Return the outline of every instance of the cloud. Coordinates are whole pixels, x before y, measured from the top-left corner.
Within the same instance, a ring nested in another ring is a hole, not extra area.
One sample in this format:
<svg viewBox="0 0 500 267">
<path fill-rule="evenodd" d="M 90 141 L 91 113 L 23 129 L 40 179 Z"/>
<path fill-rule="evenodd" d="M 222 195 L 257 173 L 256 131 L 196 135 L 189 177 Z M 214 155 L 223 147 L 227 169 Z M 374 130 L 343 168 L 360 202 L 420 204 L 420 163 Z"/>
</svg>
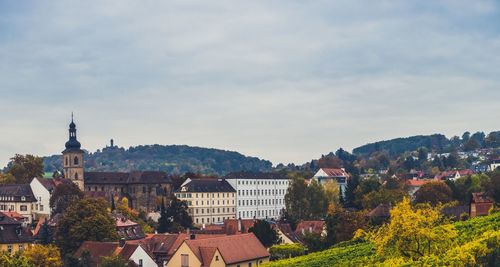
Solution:
<svg viewBox="0 0 500 267">
<path fill-rule="evenodd" d="M 68 116 L 72 110 L 76 112 L 80 138 L 87 149 L 96 150 L 112 137 L 122 146 L 152 143 L 196 145 L 229 149 L 279 162 L 304 162 L 342 146 L 348 149 L 371 141 L 409 135 L 440 132 L 448 135 L 459 134 L 466 130 L 499 130 L 494 123 L 500 108 L 496 102 L 500 95 L 498 70 L 500 66 L 499 7 L 496 1 L 380 1 L 253 1 L 249 2 L 221 1 L 215 3 L 203 1 L 85 1 L 68 3 L 63 1 L 41 2 L 0 2 L 0 119 L 3 129 L 0 134 L 0 164 L 17 152 L 46 155 L 59 152 L 65 141 Z"/>
</svg>

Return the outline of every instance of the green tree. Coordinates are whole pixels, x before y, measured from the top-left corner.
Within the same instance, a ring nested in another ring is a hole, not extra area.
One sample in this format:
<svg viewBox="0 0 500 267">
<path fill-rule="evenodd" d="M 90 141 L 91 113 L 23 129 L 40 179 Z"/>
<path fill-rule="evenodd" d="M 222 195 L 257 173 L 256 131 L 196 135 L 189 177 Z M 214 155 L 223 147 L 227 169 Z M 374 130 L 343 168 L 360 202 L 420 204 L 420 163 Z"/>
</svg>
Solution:
<svg viewBox="0 0 500 267">
<path fill-rule="evenodd" d="M 175 197 L 173 197 L 170 201 L 169 205 L 166 211 L 167 216 L 172 223 L 171 227 L 171 231 L 181 230 L 192 227 L 192 219 L 188 212 L 188 206 L 186 202 L 180 200 Z M 180 225 L 180 230 L 179 228 Z"/>
<path fill-rule="evenodd" d="M 84 194 L 78 187 L 75 183 L 68 182 L 57 185 L 51 197 L 50 196 L 49 204 L 52 209 L 53 214 L 61 213 L 66 210 L 69 205 L 73 202 L 79 200 L 83 198 Z"/>
<path fill-rule="evenodd" d="M 368 209 L 372 209 L 376 207 L 381 204 L 387 204 L 394 205 L 402 200 L 407 196 L 407 192 L 401 189 L 386 189 L 384 186 L 377 191 L 373 191 L 363 196 L 361 202 L 363 208 Z"/>
<path fill-rule="evenodd" d="M 309 208 L 306 218 L 302 219 L 310 219 L 315 220 L 324 218 L 326 214 L 328 207 L 328 198 L 323 186 L 319 184 L 316 180 L 312 180 L 307 188 L 306 193 L 306 198 L 308 203 Z"/>
<path fill-rule="evenodd" d="M 285 197 L 285 206 L 290 218 L 293 218 L 293 220 L 297 220 L 307 218 L 309 207 L 309 203 L 307 197 L 307 186 L 304 178 L 298 175 L 292 175 L 292 178 L 287 190 Z"/>
<path fill-rule="evenodd" d="M 36 244 L 23 252 L 23 255 L 28 258 L 29 262 L 30 262 L 36 266 L 45 267 L 58 267 L 62 266 L 62 262 L 60 252 L 56 246 L 52 245 L 40 245 Z"/>
<path fill-rule="evenodd" d="M 438 181 L 434 182 L 430 182 L 423 185 L 416 191 L 415 196 L 415 203 L 429 203 L 433 205 L 436 205 L 440 203 L 444 204 L 449 202 L 453 200 L 453 193 L 451 189 L 445 183 Z"/>
<path fill-rule="evenodd" d="M 490 173 L 490 178 L 491 178 L 489 183 L 487 193 L 493 198 L 496 203 L 500 203 L 500 170 L 496 170 L 496 171 Z"/>
<path fill-rule="evenodd" d="M 0 173 L 0 184 L 13 184 L 17 182 L 16 178 L 11 174 L 9 173 Z"/>
<path fill-rule="evenodd" d="M 81 257 L 79 261 L 79 267 L 91 267 L 95 265 L 92 258 L 89 250 L 85 249 L 86 250 L 82 251 Z"/>
<path fill-rule="evenodd" d="M 347 207 L 356 207 L 356 197 L 355 193 L 359 185 L 360 179 L 361 178 L 357 175 L 353 175 L 353 176 L 347 179 L 346 190 L 345 195 L 345 199 L 344 199 L 346 208 Z"/>
<path fill-rule="evenodd" d="M 119 255 L 113 255 L 115 256 L 103 257 L 101 261 L 100 267 L 127 267 L 128 265 L 127 261 L 126 261 Z"/>
<path fill-rule="evenodd" d="M 277 233 L 266 220 L 258 220 L 256 222 L 255 220 L 253 227 L 252 227 L 247 231 L 254 233 L 254 234 L 265 247 L 269 247 L 275 244 L 278 244 L 280 240 Z"/>
<path fill-rule="evenodd" d="M 363 205 L 363 197 L 371 192 L 376 191 L 381 187 L 380 183 L 378 179 L 374 177 L 370 177 L 370 178 L 360 181 L 359 186 L 356 188 L 355 193 L 355 202 L 358 207 L 362 207 Z"/>
<path fill-rule="evenodd" d="M 8 173 L 15 177 L 17 183 L 26 184 L 30 183 L 33 178 L 38 177 L 42 177 L 43 173 L 43 158 L 31 155 L 24 155 L 16 154 L 7 165 L 7 169 L 6 173 Z"/>
<path fill-rule="evenodd" d="M 85 241 L 111 241 L 119 239 L 116 230 L 116 222 L 108 213 L 107 208 L 108 210 L 107 202 L 103 199 L 82 199 L 71 203 L 64 213 L 57 226 L 55 234 L 55 242 L 61 250 L 62 254 L 72 253 Z"/>
<path fill-rule="evenodd" d="M 53 242 L 53 231 L 50 227 L 48 223 L 48 219 L 44 219 L 44 221 L 42 225 L 41 226 L 39 233 L 39 242 L 43 245 L 47 245 Z"/>
<path fill-rule="evenodd" d="M 325 221 L 327 234 L 326 237 L 326 243 L 329 247 L 339 242 L 351 240 L 353 237 L 355 232 L 359 229 L 367 230 L 368 226 L 368 222 L 366 216 L 366 212 L 360 212 L 348 211 L 342 208 L 340 208 L 335 210 L 326 217 Z"/>
<path fill-rule="evenodd" d="M 162 202 L 160 208 L 160 217 L 158 220 L 158 227 L 157 229 L 158 233 L 166 233 L 169 229 L 170 223 L 167 215 L 165 205 L 164 200 L 162 197 Z"/>
</svg>

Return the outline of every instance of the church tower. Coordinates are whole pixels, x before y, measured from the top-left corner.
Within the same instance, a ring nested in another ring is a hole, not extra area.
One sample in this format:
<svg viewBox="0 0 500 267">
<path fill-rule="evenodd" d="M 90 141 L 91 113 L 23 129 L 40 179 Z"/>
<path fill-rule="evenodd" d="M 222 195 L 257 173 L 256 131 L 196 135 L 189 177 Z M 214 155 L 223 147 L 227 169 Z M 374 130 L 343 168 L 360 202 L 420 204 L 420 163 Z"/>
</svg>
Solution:
<svg viewBox="0 0 500 267">
<path fill-rule="evenodd" d="M 81 144 L 77 141 L 76 130 L 76 126 L 73 120 L 73 113 L 71 122 L 69 126 L 69 140 L 65 144 L 66 149 L 62 152 L 63 156 L 63 165 L 64 177 L 72 181 L 77 184 L 80 190 L 84 191 L 84 168 L 83 155 L 85 153 L 81 149 Z"/>
</svg>

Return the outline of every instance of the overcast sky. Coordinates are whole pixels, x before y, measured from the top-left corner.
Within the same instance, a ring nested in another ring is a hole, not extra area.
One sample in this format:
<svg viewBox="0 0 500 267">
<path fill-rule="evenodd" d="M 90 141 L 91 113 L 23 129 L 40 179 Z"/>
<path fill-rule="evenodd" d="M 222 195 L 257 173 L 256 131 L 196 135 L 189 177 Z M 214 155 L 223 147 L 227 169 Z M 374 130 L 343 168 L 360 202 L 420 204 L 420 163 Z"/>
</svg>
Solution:
<svg viewBox="0 0 500 267">
<path fill-rule="evenodd" d="M 142 144 L 183 144 L 232 150 L 270 160 L 274 163 L 302 163 L 342 147 L 348 150 L 365 143 L 409 135 L 442 133 L 450 137 L 464 132 L 500 130 L 500 5 L 498 1 L 290 1 L 80 1 L 0 1 L 0 167 L 15 153 L 43 155 L 60 153 L 64 148 L 71 111 L 75 112 L 79 139 L 86 150 L 93 151 L 106 145 L 111 137 L 117 145 L 125 147 Z"/>
</svg>

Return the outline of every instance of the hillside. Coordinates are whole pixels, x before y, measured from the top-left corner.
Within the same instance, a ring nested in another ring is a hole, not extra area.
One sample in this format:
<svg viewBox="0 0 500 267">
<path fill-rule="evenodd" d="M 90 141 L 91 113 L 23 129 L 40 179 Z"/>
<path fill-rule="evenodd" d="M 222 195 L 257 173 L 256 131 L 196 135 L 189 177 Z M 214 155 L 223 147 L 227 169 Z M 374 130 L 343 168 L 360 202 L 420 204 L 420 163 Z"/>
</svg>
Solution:
<svg viewBox="0 0 500 267">
<path fill-rule="evenodd" d="M 370 243 L 366 241 L 357 242 L 352 241 L 341 243 L 327 250 L 289 259 L 277 261 L 264 265 L 266 267 L 309 267 L 332 266 L 371 266 L 375 265 L 388 266 L 422 266 L 426 265 L 430 266 L 445 265 L 453 266 L 455 261 L 460 260 L 455 254 L 467 254 L 479 247 L 477 243 L 482 242 L 489 244 L 500 244 L 500 211 L 489 216 L 476 218 L 462 222 L 458 222 L 454 224 L 459 236 L 455 239 L 456 245 L 451 249 L 441 258 L 433 258 L 429 257 L 420 261 L 408 262 L 389 262 L 390 259 L 384 259 L 376 254 L 374 246 Z M 487 232 L 491 233 L 487 238 L 482 235 Z M 496 251 L 497 255 L 500 251 Z"/>
<path fill-rule="evenodd" d="M 235 171 L 270 171 L 272 168 L 272 162 L 254 157 L 248 157 L 236 152 L 209 148 L 193 147 L 182 145 L 141 145 L 127 149 L 115 147 L 109 147 L 99 150 L 94 153 L 85 153 L 85 166 L 86 170 L 95 171 L 119 171 L 142 170 L 159 170 L 174 174 L 181 174 L 188 172 L 207 174 L 216 174 L 221 175 Z M 56 170 L 60 170 L 62 161 L 61 155 L 52 155 L 54 156 L 44 157 L 45 172 L 52 172 Z"/>
</svg>

